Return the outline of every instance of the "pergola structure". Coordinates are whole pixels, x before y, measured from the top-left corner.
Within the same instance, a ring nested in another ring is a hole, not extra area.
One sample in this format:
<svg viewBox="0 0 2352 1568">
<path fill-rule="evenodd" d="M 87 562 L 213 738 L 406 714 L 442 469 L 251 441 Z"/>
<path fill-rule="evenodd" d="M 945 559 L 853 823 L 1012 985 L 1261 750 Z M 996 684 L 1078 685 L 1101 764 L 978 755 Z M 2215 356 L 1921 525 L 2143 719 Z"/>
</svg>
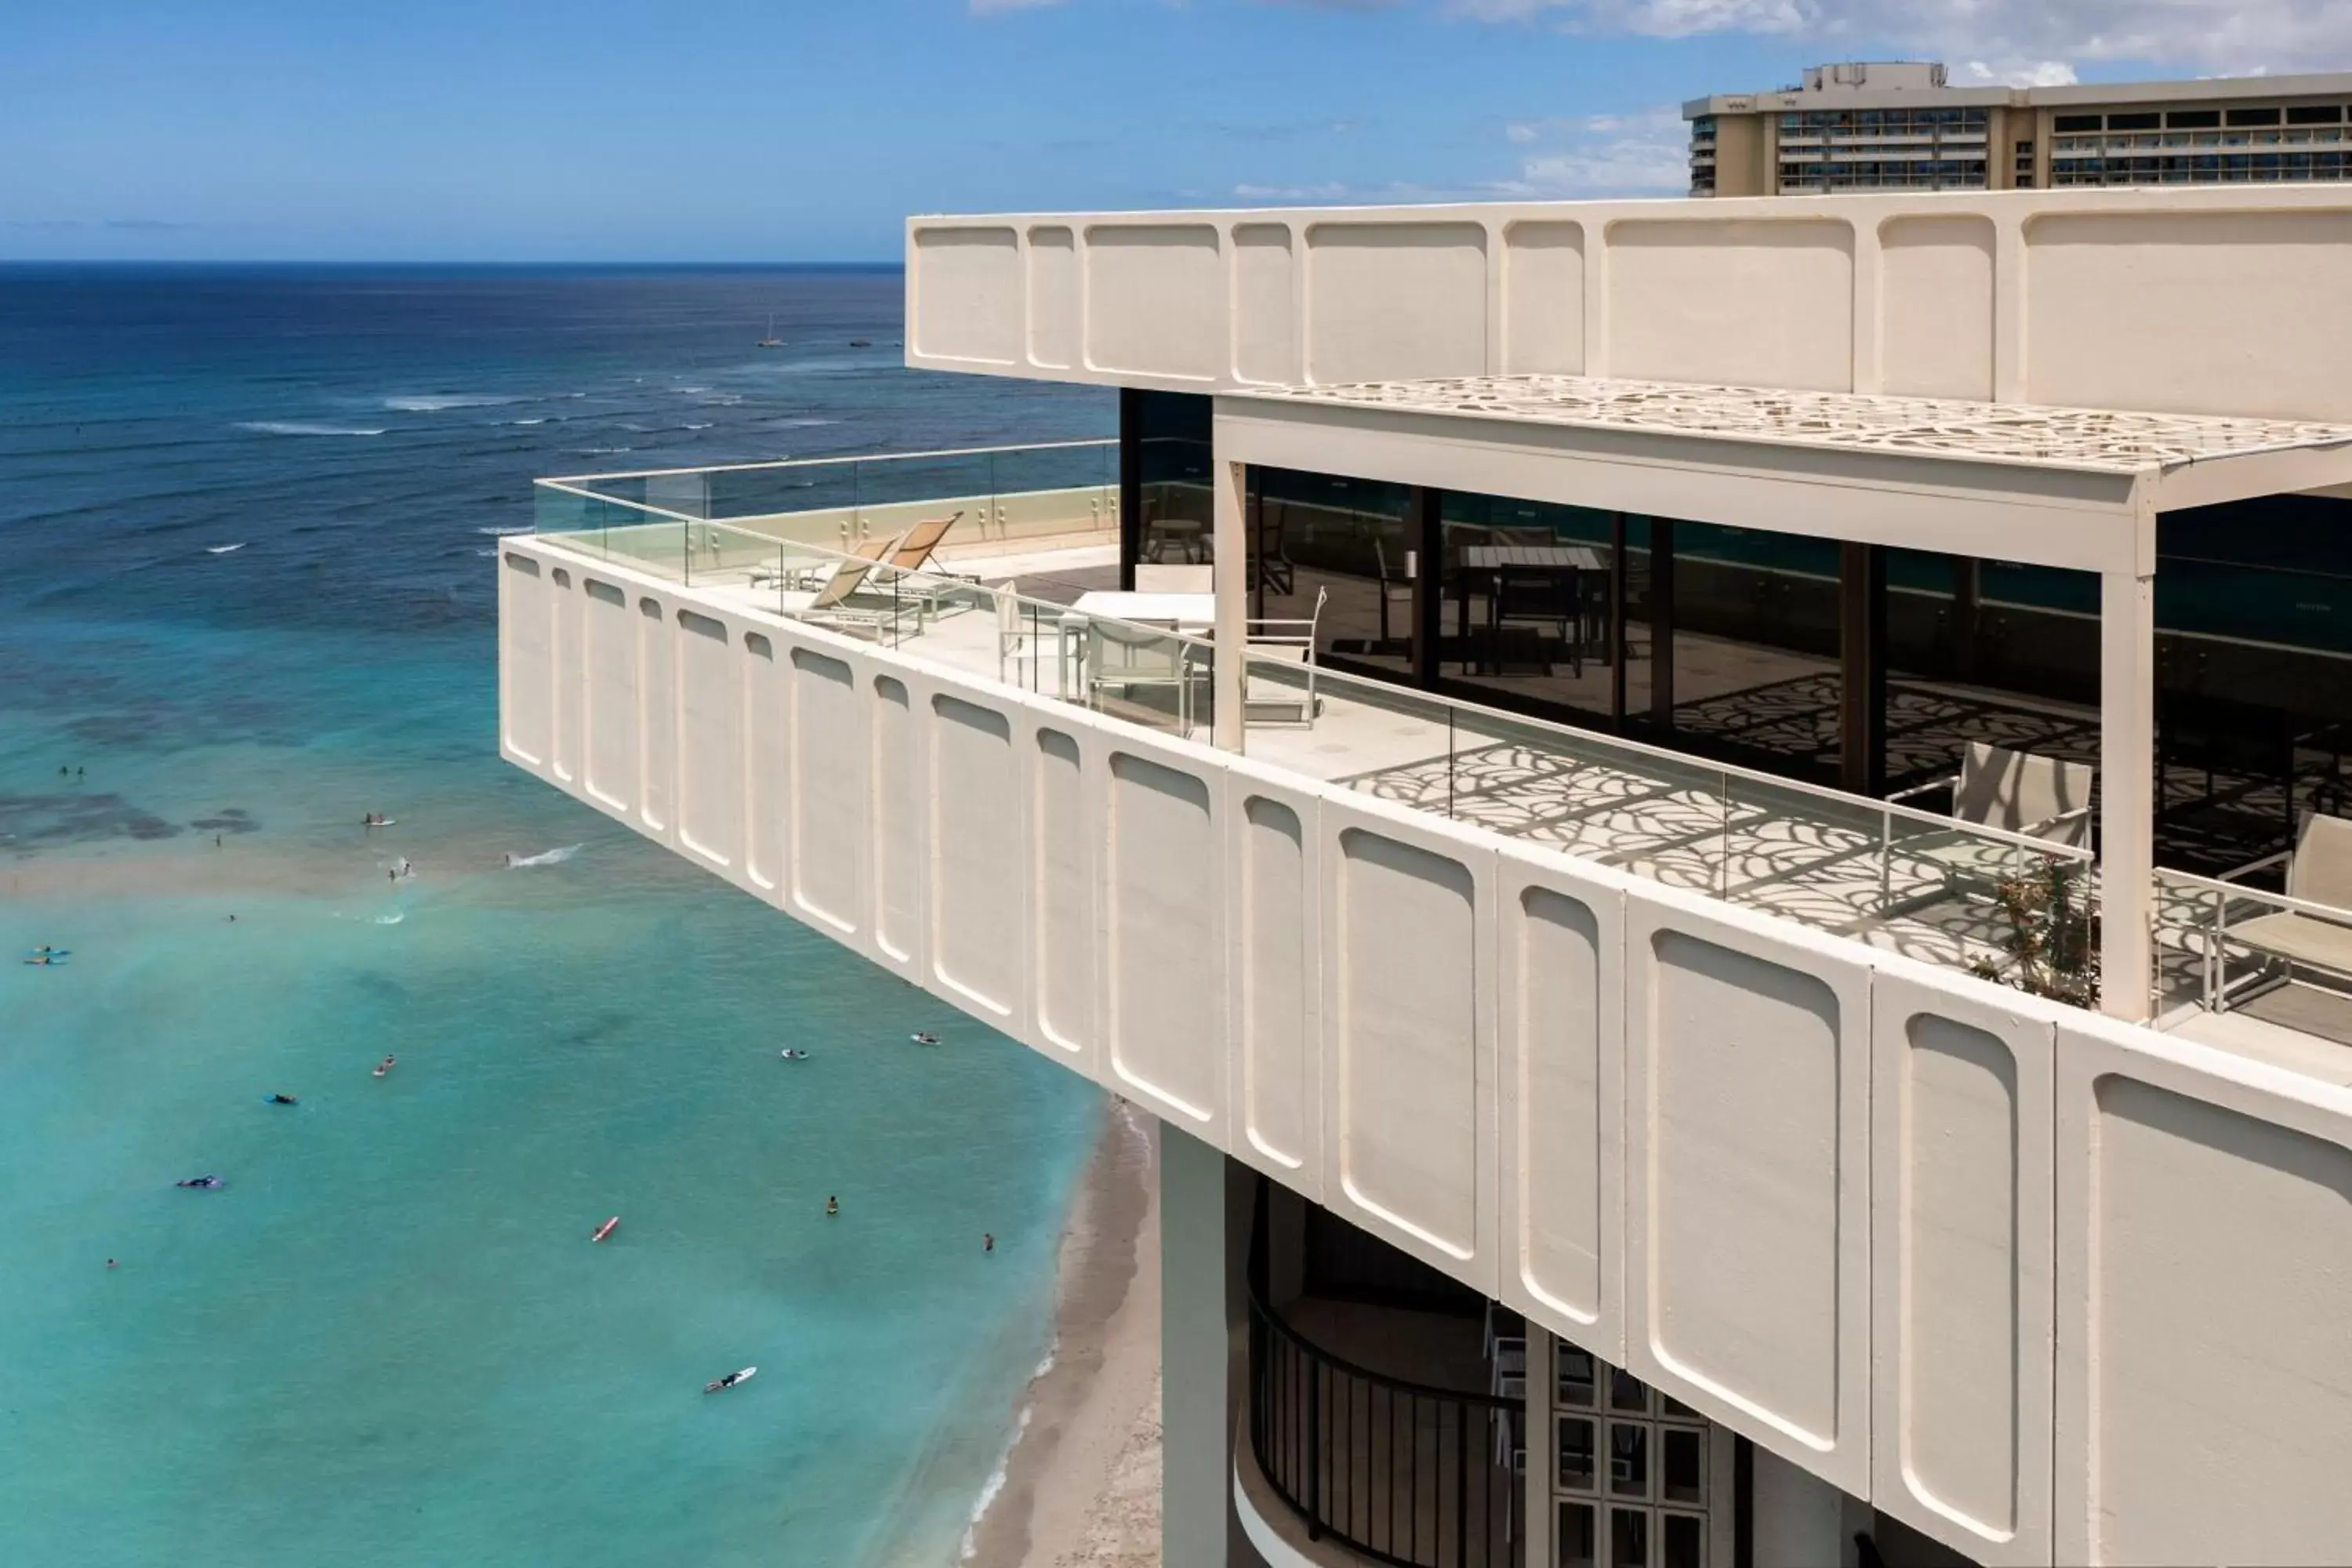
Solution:
<svg viewBox="0 0 2352 1568">
<path fill-rule="evenodd" d="M 1527 374 L 1272 388 L 1217 395 L 1214 422 L 1214 524 L 1219 645 L 1242 647 L 1247 613 L 1245 470 L 1259 465 L 1890 547 L 2095 573 L 2101 580 L 2100 822 L 2104 1007 L 2132 1020 L 2149 1014 L 2150 975 L 2155 752 L 2154 586 L 2157 516 L 2168 510 L 2352 484 L 2352 425 Z M 1218 661 L 1217 743 L 1240 747 L 1244 665 Z"/>
</svg>

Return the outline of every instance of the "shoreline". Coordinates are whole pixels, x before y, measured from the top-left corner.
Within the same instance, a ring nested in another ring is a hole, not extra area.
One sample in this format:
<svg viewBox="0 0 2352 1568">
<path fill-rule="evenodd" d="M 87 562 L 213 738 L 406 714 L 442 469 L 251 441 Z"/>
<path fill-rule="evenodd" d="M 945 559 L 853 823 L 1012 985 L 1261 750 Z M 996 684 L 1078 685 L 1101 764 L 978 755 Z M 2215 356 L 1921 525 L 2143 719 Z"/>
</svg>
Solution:
<svg viewBox="0 0 2352 1568">
<path fill-rule="evenodd" d="M 1125 1101 L 1113 1101 L 1073 1204 L 1058 1253 L 1055 1332 L 1051 1357 L 1023 1390 L 1016 1434 L 966 1537 L 962 1561 L 971 1568 L 1139 1568 L 1160 1561 L 1160 1306 L 1156 1123 Z"/>
</svg>

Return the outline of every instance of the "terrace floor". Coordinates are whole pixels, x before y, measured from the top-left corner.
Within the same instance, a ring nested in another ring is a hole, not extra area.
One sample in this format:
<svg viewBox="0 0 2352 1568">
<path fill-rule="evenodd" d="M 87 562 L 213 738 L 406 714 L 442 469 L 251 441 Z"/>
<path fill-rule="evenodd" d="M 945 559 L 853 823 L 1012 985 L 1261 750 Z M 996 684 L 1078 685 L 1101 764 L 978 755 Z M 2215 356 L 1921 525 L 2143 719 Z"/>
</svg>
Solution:
<svg viewBox="0 0 2352 1568">
<path fill-rule="evenodd" d="M 1412 808 L 1948 966 L 2003 962 L 2008 924 L 1995 894 L 2002 881 L 2042 864 L 2039 853 L 1913 817 L 1889 816 L 1874 802 L 1731 773 L 1707 763 L 1454 705 L 1384 683 L 1325 677 L 1317 683 L 1320 707 L 1311 727 L 1249 727 L 1244 750 L 1253 759 Z M 992 585 L 1013 581 L 1024 596 L 1047 602 L 1024 616 L 1032 637 L 1005 654 L 995 616 L 979 605 L 952 604 L 918 626 L 903 616 L 894 630 L 897 650 L 979 679 L 1082 703 L 1091 698 L 1055 620 L 1041 611 L 1116 581 L 1116 560 L 1100 547 L 963 560 L 947 556 L 950 570 L 976 570 Z M 698 587 L 749 607 L 774 610 L 774 590 L 698 575 Z M 1295 694 L 1297 676 L 1286 667 L 1271 679 L 1252 675 L 1252 704 Z M 1157 729 L 1177 727 L 1173 704 L 1124 713 Z M 1120 696 L 1094 692 L 1096 705 L 1121 714 Z M 1189 725 L 1195 739 L 1205 739 L 1204 716 Z"/>
</svg>

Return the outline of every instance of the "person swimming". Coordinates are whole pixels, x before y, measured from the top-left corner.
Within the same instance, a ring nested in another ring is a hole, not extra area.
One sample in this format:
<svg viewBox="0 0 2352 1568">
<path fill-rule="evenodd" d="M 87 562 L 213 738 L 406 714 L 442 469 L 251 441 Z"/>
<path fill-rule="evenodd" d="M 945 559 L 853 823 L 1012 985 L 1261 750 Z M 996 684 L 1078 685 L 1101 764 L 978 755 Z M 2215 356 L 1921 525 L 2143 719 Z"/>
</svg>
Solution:
<svg viewBox="0 0 2352 1568">
<path fill-rule="evenodd" d="M 744 1369 L 726 1374 L 720 1378 L 708 1383 L 705 1387 L 705 1394 L 712 1394 L 732 1388 L 741 1382 L 749 1375 L 751 1369 Z"/>
<path fill-rule="evenodd" d="M 175 1184 L 178 1188 L 208 1190 L 217 1188 L 223 1185 L 221 1179 L 213 1174 L 206 1174 L 179 1181 Z"/>
<path fill-rule="evenodd" d="M 293 1106 L 299 1103 L 297 1097 L 279 1092 L 273 1092 L 268 1098 L 268 1102 L 276 1105 Z"/>
<path fill-rule="evenodd" d="M 396 1064 L 396 1057 L 389 1054 L 373 1068 L 373 1076 L 380 1079 L 385 1077 Z"/>
<path fill-rule="evenodd" d="M 809 1058 L 810 1053 L 804 1049 L 792 1048 L 785 1048 L 781 1053 L 782 1059 L 791 1060 L 803 1060 Z"/>
<path fill-rule="evenodd" d="M 840 1211 L 837 1196 L 828 1195 L 825 1212 L 829 1216 L 837 1216 Z"/>
<path fill-rule="evenodd" d="M 916 1032 L 910 1037 L 914 1043 L 926 1046 L 935 1046 L 940 1043 L 938 1036 L 926 1032 Z"/>
</svg>

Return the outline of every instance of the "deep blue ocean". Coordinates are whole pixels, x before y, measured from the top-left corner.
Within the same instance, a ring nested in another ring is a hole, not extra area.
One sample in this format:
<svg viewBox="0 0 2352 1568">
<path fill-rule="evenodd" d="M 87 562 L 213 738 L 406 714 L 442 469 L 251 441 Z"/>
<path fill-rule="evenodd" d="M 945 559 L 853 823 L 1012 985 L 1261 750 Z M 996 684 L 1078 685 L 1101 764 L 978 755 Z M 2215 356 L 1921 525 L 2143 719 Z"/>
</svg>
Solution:
<svg viewBox="0 0 2352 1568">
<path fill-rule="evenodd" d="M 901 278 L 892 270 L 0 268 L 0 1563 L 52 1566 L 949 1563 L 1050 1336 L 1053 1253 L 1101 1109 L 1081 1082 L 496 760 L 493 533 L 529 525 L 533 475 L 1106 435 L 1114 406 L 1087 390 L 919 374 L 901 364 Z M 755 1363 L 754 1383 L 707 1399 L 704 1381 Z M 71 950 L 59 965 L 18 963 L 43 943 Z"/>
</svg>

